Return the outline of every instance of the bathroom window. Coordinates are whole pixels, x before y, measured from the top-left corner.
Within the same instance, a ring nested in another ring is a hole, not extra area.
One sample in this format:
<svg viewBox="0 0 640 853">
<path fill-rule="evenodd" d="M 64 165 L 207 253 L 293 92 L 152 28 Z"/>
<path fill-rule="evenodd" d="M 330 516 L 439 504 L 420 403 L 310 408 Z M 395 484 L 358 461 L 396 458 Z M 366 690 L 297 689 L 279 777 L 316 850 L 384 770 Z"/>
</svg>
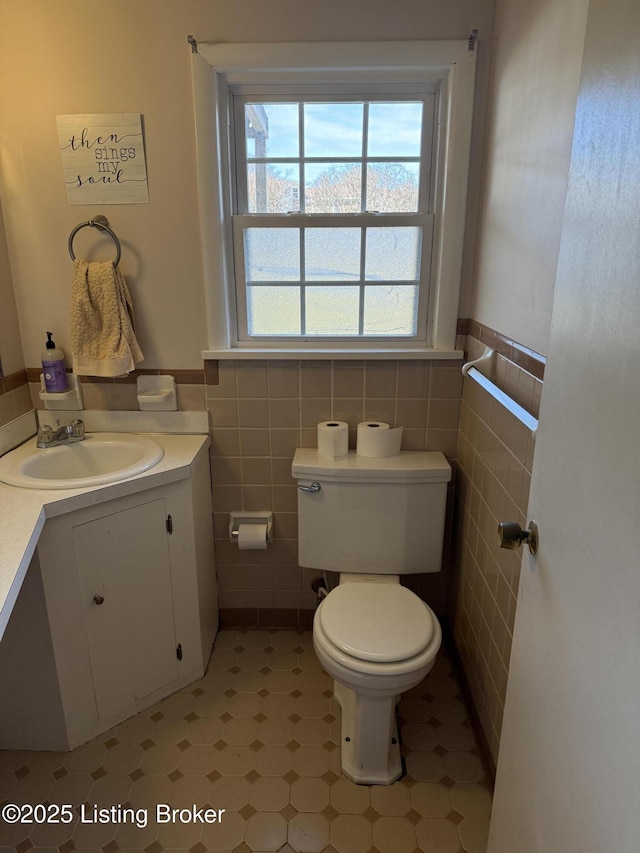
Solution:
<svg viewBox="0 0 640 853">
<path fill-rule="evenodd" d="M 309 347 L 330 353 L 339 349 L 432 351 L 454 349 L 460 274 L 473 84 L 473 54 L 456 43 L 409 42 L 401 44 L 198 45 L 193 64 L 203 245 L 211 345 L 203 357 L 238 356 L 243 349 L 252 355 L 277 350 L 308 351 Z"/>
<path fill-rule="evenodd" d="M 236 209 L 233 221 L 233 239 L 239 340 L 291 338 L 323 339 L 416 338 L 424 330 L 429 288 L 433 226 L 432 179 L 433 134 L 437 107 L 436 86 L 432 91 L 365 98 L 334 91 L 329 95 L 308 92 L 255 97 L 232 89 L 235 160 Z"/>
</svg>

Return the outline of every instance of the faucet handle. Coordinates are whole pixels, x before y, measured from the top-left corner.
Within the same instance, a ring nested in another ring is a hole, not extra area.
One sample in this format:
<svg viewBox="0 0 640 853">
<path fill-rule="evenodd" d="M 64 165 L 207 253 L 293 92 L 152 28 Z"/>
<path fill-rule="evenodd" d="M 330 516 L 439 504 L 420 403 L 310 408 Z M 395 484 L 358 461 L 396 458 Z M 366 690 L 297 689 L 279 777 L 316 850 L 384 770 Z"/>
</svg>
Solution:
<svg viewBox="0 0 640 853">
<path fill-rule="evenodd" d="M 37 447 L 45 447 L 49 444 L 53 442 L 54 438 L 53 431 L 51 425 L 46 424 L 39 426 L 37 436 Z"/>
<path fill-rule="evenodd" d="M 80 419 L 74 419 L 70 424 L 72 431 L 72 437 L 83 437 L 85 433 L 85 426 L 84 422 Z"/>
</svg>

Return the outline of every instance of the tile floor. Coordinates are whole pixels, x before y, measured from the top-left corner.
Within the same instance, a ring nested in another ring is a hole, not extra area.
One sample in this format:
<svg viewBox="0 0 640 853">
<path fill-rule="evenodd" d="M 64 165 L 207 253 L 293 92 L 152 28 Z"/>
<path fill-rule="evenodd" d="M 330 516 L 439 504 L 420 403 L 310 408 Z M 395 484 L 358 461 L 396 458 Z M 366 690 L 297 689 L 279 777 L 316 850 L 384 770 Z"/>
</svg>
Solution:
<svg viewBox="0 0 640 853">
<path fill-rule="evenodd" d="M 391 787 L 356 786 L 340 774 L 339 710 L 333 698 L 330 679 L 321 668 L 312 649 L 311 634 L 291 631 L 226 630 L 219 633 L 205 678 L 70 753 L 0 752 L 0 803 L 73 804 L 76 813 L 71 824 L 44 825 L 8 824 L 0 819 L 0 851 L 144 851 L 156 853 L 166 850 L 242 853 L 257 851 L 348 853 L 485 853 L 491 801 L 472 732 L 446 652 L 441 652 L 435 666 L 424 682 L 404 697 L 399 706 L 401 740 L 408 773 Z M 157 803 L 183 809 L 206 806 L 225 810 L 220 822 L 204 824 L 192 821 L 156 823 Z M 85 821 L 79 822 L 82 803 Z"/>
</svg>

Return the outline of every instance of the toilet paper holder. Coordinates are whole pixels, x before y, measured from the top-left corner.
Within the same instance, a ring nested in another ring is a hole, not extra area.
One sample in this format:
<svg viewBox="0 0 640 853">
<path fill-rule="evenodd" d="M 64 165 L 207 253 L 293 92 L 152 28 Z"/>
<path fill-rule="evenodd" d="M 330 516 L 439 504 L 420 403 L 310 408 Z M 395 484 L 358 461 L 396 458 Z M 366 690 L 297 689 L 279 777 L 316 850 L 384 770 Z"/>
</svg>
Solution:
<svg viewBox="0 0 640 853">
<path fill-rule="evenodd" d="M 273 542 L 273 513 L 270 511 L 234 511 L 230 512 L 229 529 L 230 542 L 237 543 L 239 535 L 239 528 L 241 524 L 258 524 L 267 526 L 267 542 Z"/>
</svg>

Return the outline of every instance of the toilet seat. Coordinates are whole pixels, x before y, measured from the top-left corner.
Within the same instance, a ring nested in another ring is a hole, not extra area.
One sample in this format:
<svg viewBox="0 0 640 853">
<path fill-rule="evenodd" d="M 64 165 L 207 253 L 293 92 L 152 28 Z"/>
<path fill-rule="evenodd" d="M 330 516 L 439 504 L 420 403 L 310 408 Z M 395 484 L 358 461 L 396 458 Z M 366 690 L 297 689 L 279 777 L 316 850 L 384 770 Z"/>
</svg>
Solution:
<svg viewBox="0 0 640 853">
<path fill-rule="evenodd" d="M 433 639 L 436 629 L 431 611 L 426 604 L 408 589 L 398 584 L 356 583 L 345 583 L 338 586 L 324 599 L 316 614 L 322 633 L 333 647 L 352 659 L 382 664 L 391 664 L 412 659 L 424 652 Z"/>
</svg>

